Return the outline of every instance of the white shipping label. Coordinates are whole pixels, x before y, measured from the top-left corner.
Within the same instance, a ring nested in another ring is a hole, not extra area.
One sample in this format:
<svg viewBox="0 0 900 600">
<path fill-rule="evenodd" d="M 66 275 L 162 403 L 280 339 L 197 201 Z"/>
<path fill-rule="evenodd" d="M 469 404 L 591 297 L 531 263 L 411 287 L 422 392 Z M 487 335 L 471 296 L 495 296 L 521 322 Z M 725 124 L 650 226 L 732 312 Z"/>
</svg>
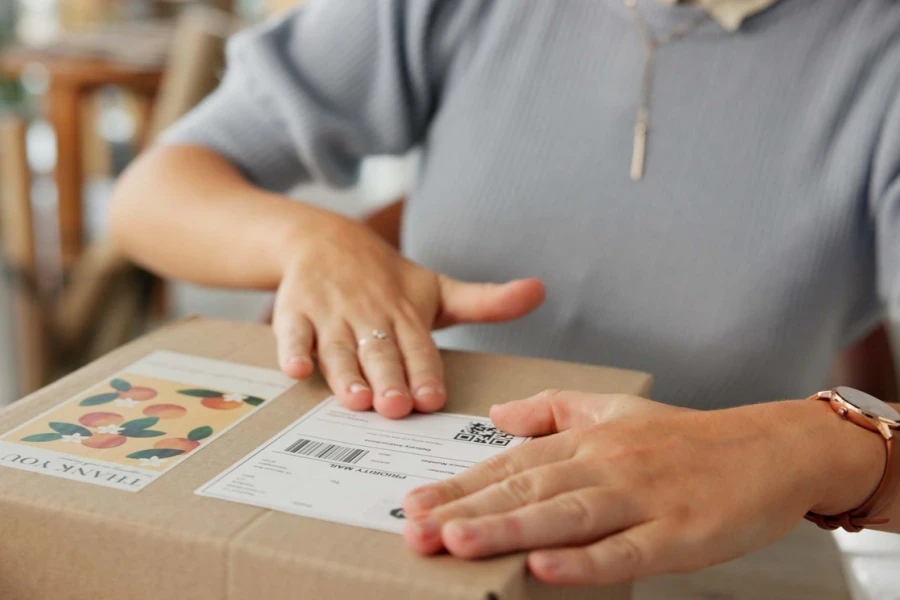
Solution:
<svg viewBox="0 0 900 600">
<path fill-rule="evenodd" d="M 479 462 L 525 442 L 528 438 L 512 436 L 496 430 L 487 419 L 449 413 L 413 414 L 401 420 L 391 420 L 372 412 L 354 412 L 341 407 L 335 398 L 329 398 L 250 454 L 198 490 L 197 494 L 320 519 L 396 533 L 401 532 L 404 516 L 401 509 L 403 497 L 414 488 L 451 477 Z"/>
</svg>

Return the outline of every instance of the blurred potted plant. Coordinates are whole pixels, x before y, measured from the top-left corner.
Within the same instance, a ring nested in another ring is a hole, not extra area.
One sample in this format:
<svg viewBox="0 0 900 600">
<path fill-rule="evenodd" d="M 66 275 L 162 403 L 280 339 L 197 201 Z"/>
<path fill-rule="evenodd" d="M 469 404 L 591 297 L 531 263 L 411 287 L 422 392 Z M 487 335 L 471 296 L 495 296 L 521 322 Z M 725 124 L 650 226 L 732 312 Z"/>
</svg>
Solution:
<svg viewBox="0 0 900 600">
<path fill-rule="evenodd" d="M 0 52 L 7 45 L 13 41 L 15 36 L 16 11 L 17 5 L 13 2 L 0 2 Z M 0 77 L 0 112 L 13 108 L 18 108 L 23 100 L 23 95 L 21 87 L 18 82 Z"/>
</svg>

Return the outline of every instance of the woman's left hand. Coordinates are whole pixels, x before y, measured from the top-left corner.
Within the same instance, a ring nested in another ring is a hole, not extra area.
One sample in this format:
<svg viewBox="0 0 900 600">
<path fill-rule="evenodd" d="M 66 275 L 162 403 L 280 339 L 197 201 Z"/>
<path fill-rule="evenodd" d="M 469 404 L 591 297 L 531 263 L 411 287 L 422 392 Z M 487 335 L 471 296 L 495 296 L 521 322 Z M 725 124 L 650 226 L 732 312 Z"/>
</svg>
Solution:
<svg viewBox="0 0 900 600">
<path fill-rule="evenodd" d="M 549 391 L 532 398 L 493 407 L 490 417 L 498 427 L 510 433 L 527 436 L 546 435 L 486 461 L 449 480 L 413 491 L 406 499 L 406 541 L 421 554 L 446 550 L 459 557 L 476 558 L 529 549 L 528 566 L 541 581 L 562 584 L 609 584 L 662 573 L 685 572 L 733 559 L 772 543 L 791 529 L 809 509 L 833 515 L 861 504 L 876 486 L 883 470 L 883 440 L 836 417 L 825 402 L 789 401 L 707 412 L 671 407 L 636 397 Z M 856 457 L 841 444 L 849 434 L 860 447 Z M 860 469 L 860 456 L 870 458 L 871 466 Z"/>
</svg>

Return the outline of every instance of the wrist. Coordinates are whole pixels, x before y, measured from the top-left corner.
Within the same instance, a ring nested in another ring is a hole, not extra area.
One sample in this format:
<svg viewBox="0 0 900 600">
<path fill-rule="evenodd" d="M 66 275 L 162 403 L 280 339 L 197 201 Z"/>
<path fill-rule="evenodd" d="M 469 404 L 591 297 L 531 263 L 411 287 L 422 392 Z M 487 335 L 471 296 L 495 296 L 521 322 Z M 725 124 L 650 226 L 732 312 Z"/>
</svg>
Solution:
<svg viewBox="0 0 900 600">
<path fill-rule="evenodd" d="M 316 254 L 328 252 L 334 245 L 343 245 L 342 241 L 354 238 L 354 230 L 360 227 L 358 223 L 342 215 L 316 207 L 303 204 L 302 209 L 292 218 L 286 220 L 278 232 L 274 232 L 276 242 L 277 262 L 281 278 L 299 263 L 316 260 Z"/>
<path fill-rule="evenodd" d="M 873 494 L 884 474 L 887 454 L 884 437 L 841 418 L 825 401 L 799 400 L 792 402 L 802 425 L 799 429 L 804 432 L 799 455 L 808 466 L 810 479 L 810 490 L 814 492 L 809 511 L 825 515 L 835 515 L 858 508 Z"/>
</svg>

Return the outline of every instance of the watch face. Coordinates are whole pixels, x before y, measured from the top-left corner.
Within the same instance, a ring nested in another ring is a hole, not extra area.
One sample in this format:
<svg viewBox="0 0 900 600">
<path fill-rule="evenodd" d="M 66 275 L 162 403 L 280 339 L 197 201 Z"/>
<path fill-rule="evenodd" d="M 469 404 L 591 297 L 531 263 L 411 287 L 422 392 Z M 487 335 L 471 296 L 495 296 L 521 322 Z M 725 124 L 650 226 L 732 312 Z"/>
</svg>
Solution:
<svg viewBox="0 0 900 600">
<path fill-rule="evenodd" d="M 881 418 L 896 423 L 900 423 L 900 414 L 888 404 L 864 392 L 848 387 L 842 386 L 834 389 L 846 401 L 868 415 Z"/>
</svg>

